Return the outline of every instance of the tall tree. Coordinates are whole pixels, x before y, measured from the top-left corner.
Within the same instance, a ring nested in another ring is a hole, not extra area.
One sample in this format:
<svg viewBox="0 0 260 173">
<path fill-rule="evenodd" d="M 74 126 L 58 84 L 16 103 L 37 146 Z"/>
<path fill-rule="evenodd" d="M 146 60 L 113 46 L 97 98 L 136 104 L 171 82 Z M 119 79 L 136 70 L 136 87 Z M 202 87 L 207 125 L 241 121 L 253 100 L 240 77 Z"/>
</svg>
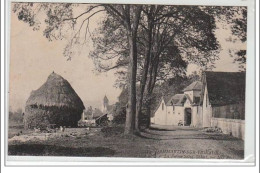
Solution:
<svg viewBox="0 0 260 173">
<path fill-rule="evenodd" d="M 137 132 L 139 124 L 138 120 L 142 110 L 145 91 L 146 93 L 146 101 L 151 96 L 156 82 L 159 82 L 175 75 L 184 74 L 188 62 L 196 63 L 202 66 L 206 66 L 210 62 L 214 62 L 218 48 L 218 44 L 214 35 L 215 21 L 213 17 L 205 13 L 198 7 L 172 6 L 148 5 L 142 8 L 143 12 L 141 16 L 140 26 L 138 30 L 137 45 L 138 43 L 138 57 L 137 82 L 140 83 L 140 88 L 137 99 L 137 108 L 135 128 Z M 109 67 L 102 64 L 103 60 L 98 62 L 100 69 L 107 70 L 124 67 L 128 62 L 124 56 L 128 56 L 125 52 L 125 33 L 120 29 L 119 25 L 108 20 L 100 31 L 103 35 L 101 40 L 98 36 L 97 47 L 94 52 L 96 56 L 96 60 L 101 59 L 102 55 L 107 54 L 107 61 L 116 58 L 115 64 Z M 123 70 L 119 72 L 121 79 L 125 80 Z M 110 46 L 107 44 L 114 42 Z M 111 31 L 105 33 L 103 31 Z"/>
<path fill-rule="evenodd" d="M 128 100 L 127 111 L 125 127 L 125 134 L 132 134 L 134 130 L 134 121 L 136 113 L 136 83 L 137 61 L 137 34 L 140 18 L 142 6 L 140 4 L 139 6 L 135 5 L 119 5 L 119 10 L 110 5 L 108 5 L 108 11 L 113 11 L 110 13 L 116 17 L 118 17 L 119 16 L 121 21 L 123 24 L 126 30 L 128 44 L 129 52 L 128 76 L 128 90 L 129 96 Z"/>
<path fill-rule="evenodd" d="M 125 134 L 134 133 L 134 128 L 138 131 L 139 124 L 138 120 L 142 110 L 143 102 L 149 107 L 153 90 L 156 84 L 166 80 L 166 79 L 180 74 L 184 75 L 188 63 L 195 63 L 201 66 L 206 66 L 216 60 L 219 46 L 214 34 L 216 28 L 214 15 L 211 11 L 215 12 L 221 8 L 213 7 L 209 8 L 196 6 L 173 6 L 151 5 L 120 5 L 104 4 L 88 5 L 87 9 L 76 15 L 74 13 L 79 5 L 75 4 L 39 3 L 15 3 L 13 11 L 18 14 L 18 18 L 32 26 L 37 30 L 40 24 L 37 20 L 37 14 L 41 11 L 46 13 L 44 36 L 51 41 L 55 39 L 63 39 L 66 35 L 68 28 L 73 32 L 72 37 L 69 38 L 68 44 L 64 50 L 64 55 L 69 59 L 73 56 L 72 53 L 73 46 L 77 44 L 83 37 L 83 44 L 86 40 L 86 36 L 89 32 L 89 20 L 98 13 L 103 13 L 104 18 L 99 29 L 95 35 L 92 35 L 94 43 L 94 50 L 91 54 L 96 66 L 99 71 L 106 71 L 116 69 L 119 76 L 119 83 L 123 80 L 128 90 L 128 98 Z M 140 84 L 140 90 L 136 98 L 136 83 Z M 229 8 L 224 8 L 230 13 Z M 81 34 L 85 27 L 85 33 Z"/>
<path fill-rule="evenodd" d="M 150 59 L 148 65 L 145 60 L 144 66 L 148 71 L 148 73 L 143 73 L 141 84 L 141 92 L 143 87 L 146 86 L 146 99 L 149 107 L 153 90 L 156 83 L 177 75 L 184 74 L 188 63 L 195 63 L 201 66 L 206 66 L 210 63 L 212 63 L 216 60 L 219 46 L 214 34 L 214 31 L 216 27 L 214 18 L 206 13 L 198 7 L 194 6 L 193 7 L 179 6 L 156 6 L 153 15 L 146 12 L 148 21 L 147 26 L 141 25 L 147 33 L 147 38 L 145 39 L 148 43 L 143 45 L 149 45 L 149 34 L 152 30 L 152 37 L 151 51 L 148 55 Z M 149 32 L 149 19 L 151 20 L 152 28 Z M 142 100 L 139 99 L 140 107 L 142 107 Z M 141 113 L 141 109 L 139 109 L 139 114 Z M 147 77 L 149 81 L 146 81 Z"/>
<path fill-rule="evenodd" d="M 143 5 L 121 5 L 103 4 L 91 5 L 84 11 L 80 15 L 74 16 L 73 12 L 73 8 L 79 6 L 75 4 L 63 3 L 15 3 L 13 9 L 14 12 L 18 14 L 18 19 L 28 23 L 28 24 L 36 29 L 40 26 L 40 22 L 37 21 L 37 15 L 41 11 L 46 13 L 44 36 L 51 41 L 54 39 L 63 39 L 64 37 L 62 30 L 65 29 L 65 25 L 67 24 L 69 29 L 73 30 L 78 21 L 82 22 L 81 23 L 76 32 L 70 40 L 64 51 L 64 55 L 70 60 L 72 56 L 72 49 L 74 44 L 79 42 L 81 35 L 82 28 L 86 22 L 85 31 L 86 29 L 85 36 L 89 30 L 89 19 L 98 13 L 103 12 L 106 13 L 105 17 L 112 17 L 114 22 L 120 23 L 123 28 L 126 35 L 127 41 L 127 48 L 129 57 L 128 60 L 128 76 L 127 81 L 129 92 L 129 98 L 127 107 L 127 111 L 125 131 L 126 134 L 130 134 L 133 133 L 134 127 L 134 121 L 136 110 L 136 82 L 137 60 L 137 45 L 136 47 L 137 32 L 139 24 L 142 6 Z"/>
</svg>

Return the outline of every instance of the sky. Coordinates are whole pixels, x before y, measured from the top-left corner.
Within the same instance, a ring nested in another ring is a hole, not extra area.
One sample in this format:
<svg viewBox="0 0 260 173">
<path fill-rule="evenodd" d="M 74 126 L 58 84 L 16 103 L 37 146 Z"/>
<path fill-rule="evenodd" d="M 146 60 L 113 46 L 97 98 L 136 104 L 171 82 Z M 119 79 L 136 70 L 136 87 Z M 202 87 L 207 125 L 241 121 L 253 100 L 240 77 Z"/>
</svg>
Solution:
<svg viewBox="0 0 260 173">
<path fill-rule="evenodd" d="M 114 71 L 98 74 L 94 72 L 95 68 L 92 59 L 88 56 L 89 52 L 93 48 L 91 42 L 81 49 L 81 53 L 75 56 L 69 61 L 63 56 L 63 50 L 66 44 L 66 41 L 55 41 L 49 42 L 43 35 L 42 31 L 34 31 L 25 23 L 18 20 L 16 14 L 12 13 L 11 15 L 10 38 L 10 54 L 9 83 L 9 105 L 13 111 L 19 108 L 24 109 L 26 101 L 29 96 L 31 91 L 39 88 L 47 79 L 47 78 L 53 71 L 69 81 L 71 85 L 82 100 L 85 106 L 101 107 L 102 100 L 106 94 L 111 104 L 116 102 L 121 90 L 113 86 L 117 77 L 113 75 Z M 219 55 L 220 59 L 214 63 L 216 67 L 213 71 L 228 71 L 233 72 L 238 71 L 238 64 L 234 63 L 228 52 L 228 49 L 233 48 L 245 47 L 247 44 L 236 44 L 225 41 L 230 32 L 231 31 L 222 29 L 219 24 L 216 25 L 220 27 L 216 32 L 216 36 L 222 48 Z M 97 16 L 92 19 L 90 27 L 94 29 L 97 25 L 100 16 Z M 189 74 L 198 69 L 197 65 L 189 65 L 187 73 Z"/>
</svg>

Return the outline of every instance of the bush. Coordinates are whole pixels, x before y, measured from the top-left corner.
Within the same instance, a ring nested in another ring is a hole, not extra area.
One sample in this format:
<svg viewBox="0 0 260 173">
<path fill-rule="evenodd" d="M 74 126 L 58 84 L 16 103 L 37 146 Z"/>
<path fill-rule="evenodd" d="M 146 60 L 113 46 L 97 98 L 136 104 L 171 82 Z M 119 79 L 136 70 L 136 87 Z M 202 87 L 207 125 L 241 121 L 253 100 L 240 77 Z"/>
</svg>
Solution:
<svg viewBox="0 0 260 173">
<path fill-rule="evenodd" d="M 24 119 L 23 115 L 22 110 L 17 109 L 19 110 L 15 112 L 9 112 L 9 125 L 14 125 L 23 124 L 23 117 Z"/>
<path fill-rule="evenodd" d="M 121 104 L 120 104 L 118 101 L 115 105 L 113 112 L 113 114 L 114 118 L 113 118 L 112 122 L 116 124 L 124 124 L 126 119 L 126 106 Z"/>
</svg>

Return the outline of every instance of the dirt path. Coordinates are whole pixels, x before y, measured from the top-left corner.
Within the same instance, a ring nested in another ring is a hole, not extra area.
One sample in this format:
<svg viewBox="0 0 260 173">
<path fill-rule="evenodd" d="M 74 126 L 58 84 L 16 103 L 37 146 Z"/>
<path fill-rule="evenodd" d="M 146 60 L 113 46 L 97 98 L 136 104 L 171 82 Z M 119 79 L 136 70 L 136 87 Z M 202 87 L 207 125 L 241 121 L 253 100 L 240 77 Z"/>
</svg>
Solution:
<svg viewBox="0 0 260 173">
<path fill-rule="evenodd" d="M 145 130 L 138 136 L 133 136 L 127 137 L 122 134 L 123 130 L 123 126 L 115 128 L 112 133 L 105 133 L 100 130 L 102 129 L 93 129 L 89 130 L 77 128 L 73 129 L 67 129 L 65 134 L 61 134 L 56 137 L 51 138 L 51 137 L 44 140 L 14 141 L 10 140 L 8 153 L 11 155 L 31 155 L 54 156 L 71 156 L 94 157 L 120 157 L 163 158 L 188 158 L 211 159 L 243 159 L 244 153 L 244 141 L 238 139 L 233 137 L 221 134 L 206 133 L 198 129 L 182 127 L 181 128 L 177 127 L 162 130 L 150 129 Z"/>
<path fill-rule="evenodd" d="M 238 139 L 231 136 L 226 135 L 217 133 L 207 133 L 200 130 L 202 129 L 198 129 L 183 127 L 171 127 L 171 129 L 159 130 L 152 129 L 148 129 L 141 133 L 141 137 L 148 139 L 152 139 L 160 141 L 157 145 L 154 145 L 154 153 L 155 157 L 163 157 L 186 158 L 193 158 L 210 159 L 208 158 L 217 159 L 243 159 L 244 153 L 244 142 Z"/>
</svg>

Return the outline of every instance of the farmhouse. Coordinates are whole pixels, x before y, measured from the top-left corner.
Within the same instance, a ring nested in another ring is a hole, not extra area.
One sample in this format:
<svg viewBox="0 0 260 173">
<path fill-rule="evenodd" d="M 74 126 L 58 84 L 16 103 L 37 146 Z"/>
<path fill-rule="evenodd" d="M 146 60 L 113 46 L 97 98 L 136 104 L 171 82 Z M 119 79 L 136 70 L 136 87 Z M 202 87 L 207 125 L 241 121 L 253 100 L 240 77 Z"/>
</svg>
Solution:
<svg viewBox="0 0 260 173">
<path fill-rule="evenodd" d="M 43 128 L 49 125 L 64 126 L 69 126 L 73 127 L 77 126 L 77 123 L 80 118 L 84 108 L 83 102 L 71 86 L 68 81 L 59 75 L 53 72 L 49 76 L 47 80 L 38 90 L 32 91 L 26 103 L 24 120 L 24 124 L 25 128 Z"/>
<path fill-rule="evenodd" d="M 194 82 L 185 88 L 183 93 L 174 95 L 168 100 L 163 96 L 158 107 L 155 112 L 153 117 L 151 117 L 151 123 L 161 125 L 177 125 L 199 127 L 218 127 L 222 129 L 223 133 L 229 134 L 244 139 L 244 130 L 245 108 L 245 72 L 213 72 L 205 71 L 202 76 L 202 80 Z"/>
<path fill-rule="evenodd" d="M 177 94 L 173 96 L 169 99 L 168 100 L 164 97 L 162 97 L 160 104 L 157 109 L 154 115 L 155 116 L 151 118 L 151 123 L 161 125 L 172 125 L 199 126 L 198 118 L 199 114 L 199 104 L 202 85 L 201 81 L 196 81 L 191 84 L 184 89 L 184 93 L 182 94 Z"/>
</svg>

